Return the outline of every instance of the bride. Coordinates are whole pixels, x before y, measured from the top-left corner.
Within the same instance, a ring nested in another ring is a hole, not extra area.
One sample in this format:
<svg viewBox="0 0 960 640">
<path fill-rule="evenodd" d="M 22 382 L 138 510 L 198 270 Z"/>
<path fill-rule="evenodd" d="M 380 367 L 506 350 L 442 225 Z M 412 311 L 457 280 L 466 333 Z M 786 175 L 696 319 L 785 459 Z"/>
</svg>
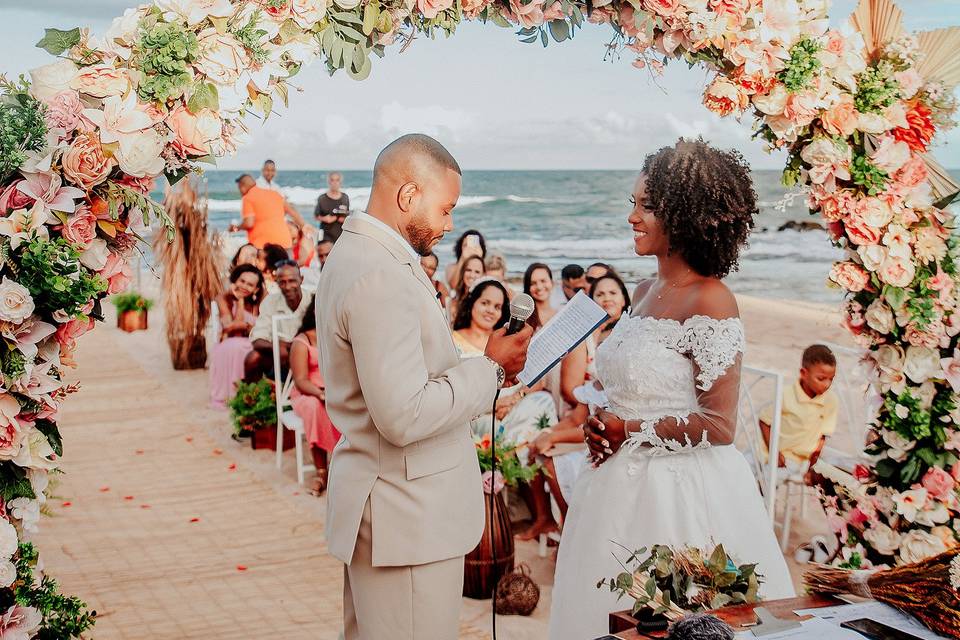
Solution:
<svg viewBox="0 0 960 640">
<path fill-rule="evenodd" d="M 594 462 L 577 481 L 560 543 L 550 622 L 550 640 L 586 640 L 608 632 L 608 613 L 631 605 L 596 584 L 623 571 L 617 558 L 653 544 L 704 546 L 720 543 L 738 563 L 757 563 L 762 579 L 760 596 L 768 599 L 794 596 L 791 579 L 748 464 L 734 445 L 741 359 L 745 341 L 735 297 L 720 280 L 738 265 L 739 254 L 753 225 L 757 202 L 747 165 L 736 152 L 721 152 L 700 141 L 681 141 L 648 157 L 634 187 L 628 221 L 632 225 L 636 254 L 656 256 L 659 274 L 636 288 L 630 317 L 624 315 L 596 353 L 597 377 L 604 390 L 594 401 L 606 407 L 588 421 L 585 434 Z"/>
</svg>

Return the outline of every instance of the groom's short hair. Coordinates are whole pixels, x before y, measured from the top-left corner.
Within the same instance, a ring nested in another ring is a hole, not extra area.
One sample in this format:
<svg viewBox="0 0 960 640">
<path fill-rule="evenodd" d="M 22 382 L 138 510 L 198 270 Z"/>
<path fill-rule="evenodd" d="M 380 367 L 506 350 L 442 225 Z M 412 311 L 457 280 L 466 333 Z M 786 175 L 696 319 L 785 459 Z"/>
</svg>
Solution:
<svg viewBox="0 0 960 640">
<path fill-rule="evenodd" d="M 461 176 L 462 171 L 458 163 L 446 148 L 435 139 L 424 134 L 407 134 L 398 138 L 389 144 L 380 152 L 375 163 L 373 181 L 377 182 L 378 176 L 394 163 L 398 161 L 405 161 L 409 162 L 419 159 L 425 159 L 434 165 L 454 171 Z"/>
</svg>

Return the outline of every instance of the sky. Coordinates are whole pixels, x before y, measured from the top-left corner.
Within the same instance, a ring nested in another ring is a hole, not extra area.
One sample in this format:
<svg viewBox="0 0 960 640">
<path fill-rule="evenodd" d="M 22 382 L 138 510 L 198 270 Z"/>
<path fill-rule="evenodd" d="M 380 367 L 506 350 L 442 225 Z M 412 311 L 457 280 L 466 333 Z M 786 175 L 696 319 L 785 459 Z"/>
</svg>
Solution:
<svg viewBox="0 0 960 640">
<path fill-rule="evenodd" d="M 464 23 L 452 38 L 418 38 L 402 55 L 397 47 L 388 48 L 385 59 L 374 58 L 370 78 L 360 83 L 339 72 L 331 78 L 320 63 L 306 68 L 293 80 L 299 90 L 291 92 L 289 109 L 282 107 L 265 122 L 250 118 L 250 139 L 235 157 L 221 158 L 217 166 L 227 169 L 259 167 L 265 157 L 275 159 L 280 169 L 369 169 L 382 146 L 403 133 L 420 132 L 434 135 L 451 150 L 465 169 L 636 169 L 646 155 L 682 136 L 701 135 L 716 146 L 739 148 L 756 169 L 780 168 L 784 156 L 765 152 L 761 143 L 750 139 L 752 119 L 719 118 L 702 107 L 701 94 L 708 77 L 705 70 L 674 61 L 658 79 L 631 66 L 631 57 L 604 62 L 605 46 L 612 33 L 609 27 L 588 24 L 570 41 L 542 46 L 520 43 L 513 30 L 482 23 Z M 0 72 L 14 77 L 51 60 L 47 53 L 34 47 L 46 27 L 87 26 L 100 33 L 132 2 L 120 0 L 33 0 L 0 7 Z M 960 25 L 960 0 L 901 0 L 908 31 Z M 942 136 L 936 155 L 947 167 L 960 167 L 960 126 Z M 836 25 L 844 22 L 856 3 L 852 0 L 835 0 L 832 17 Z"/>
</svg>

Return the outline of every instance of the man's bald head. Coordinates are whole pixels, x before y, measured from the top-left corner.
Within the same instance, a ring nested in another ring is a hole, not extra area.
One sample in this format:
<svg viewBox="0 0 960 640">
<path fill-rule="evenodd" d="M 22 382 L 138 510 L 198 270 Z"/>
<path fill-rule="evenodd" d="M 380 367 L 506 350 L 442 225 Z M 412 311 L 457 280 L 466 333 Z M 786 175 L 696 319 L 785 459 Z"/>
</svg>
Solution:
<svg viewBox="0 0 960 640">
<path fill-rule="evenodd" d="M 458 163 L 446 148 L 432 137 L 422 134 L 407 134 L 391 142 L 379 154 L 375 162 L 373 182 L 375 186 L 378 182 L 401 182 L 414 181 L 426 174 L 440 170 L 448 169 L 462 176 L 462 171 Z"/>
<path fill-rule="evenodd" d="M 368 213 L 396 229 L 421 256 L 427 253 L 442 239 L 445 232 L 453 230 L 452 211 L 460 197 L 462 172 L 456 160 L 439 142 L 424 134 L 409 134 L 398 138 L 381 151 L 375 163 L 372 189 L 368 203 Z"/>
<path fill-rule="evenodd" d="M 237 185 L 239 190 L 242 195 L 245 195 L 252 187 L 256 186 L 256 180 L 249 174 L 241 174 L 236 180 Z"/>
</svg>

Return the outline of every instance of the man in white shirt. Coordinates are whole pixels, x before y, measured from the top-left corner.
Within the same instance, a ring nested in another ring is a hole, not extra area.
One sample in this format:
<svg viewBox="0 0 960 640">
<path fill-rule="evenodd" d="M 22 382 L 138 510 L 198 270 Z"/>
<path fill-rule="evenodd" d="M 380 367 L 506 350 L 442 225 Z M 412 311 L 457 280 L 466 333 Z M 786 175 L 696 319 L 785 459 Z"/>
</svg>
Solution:
<svg viewBox="0 0 960 640">
<path fill-rule="evenodd" d="M 244 381 L 253 382 L 273 372 L 273 318 L 278 315 L 289 316 L 278 323 L 278 331 L 281 369 L 286 369 L 288 361 L 290 344 L 298 331 L 304 316 L 311 308 L 313 293 L 302 285 L 302 277 L 297 263 L 292 260 L 280 262 L 275 272 L 276 283 L 279 290 L 268 294 L 261 303 L 259 315 L 250 335 L 253 349 L 244 360 Z"/>
<path fill-rule="evenodd" d="M 583 268 L 577 264 L 570 264 L 562 268 L 561 275 L 561 286 L 553 288 L 550 299 L 551 305 L 555 310 L 560 308 L 579 291 L 587 289 L 587 282 Z"/>
</svg>

